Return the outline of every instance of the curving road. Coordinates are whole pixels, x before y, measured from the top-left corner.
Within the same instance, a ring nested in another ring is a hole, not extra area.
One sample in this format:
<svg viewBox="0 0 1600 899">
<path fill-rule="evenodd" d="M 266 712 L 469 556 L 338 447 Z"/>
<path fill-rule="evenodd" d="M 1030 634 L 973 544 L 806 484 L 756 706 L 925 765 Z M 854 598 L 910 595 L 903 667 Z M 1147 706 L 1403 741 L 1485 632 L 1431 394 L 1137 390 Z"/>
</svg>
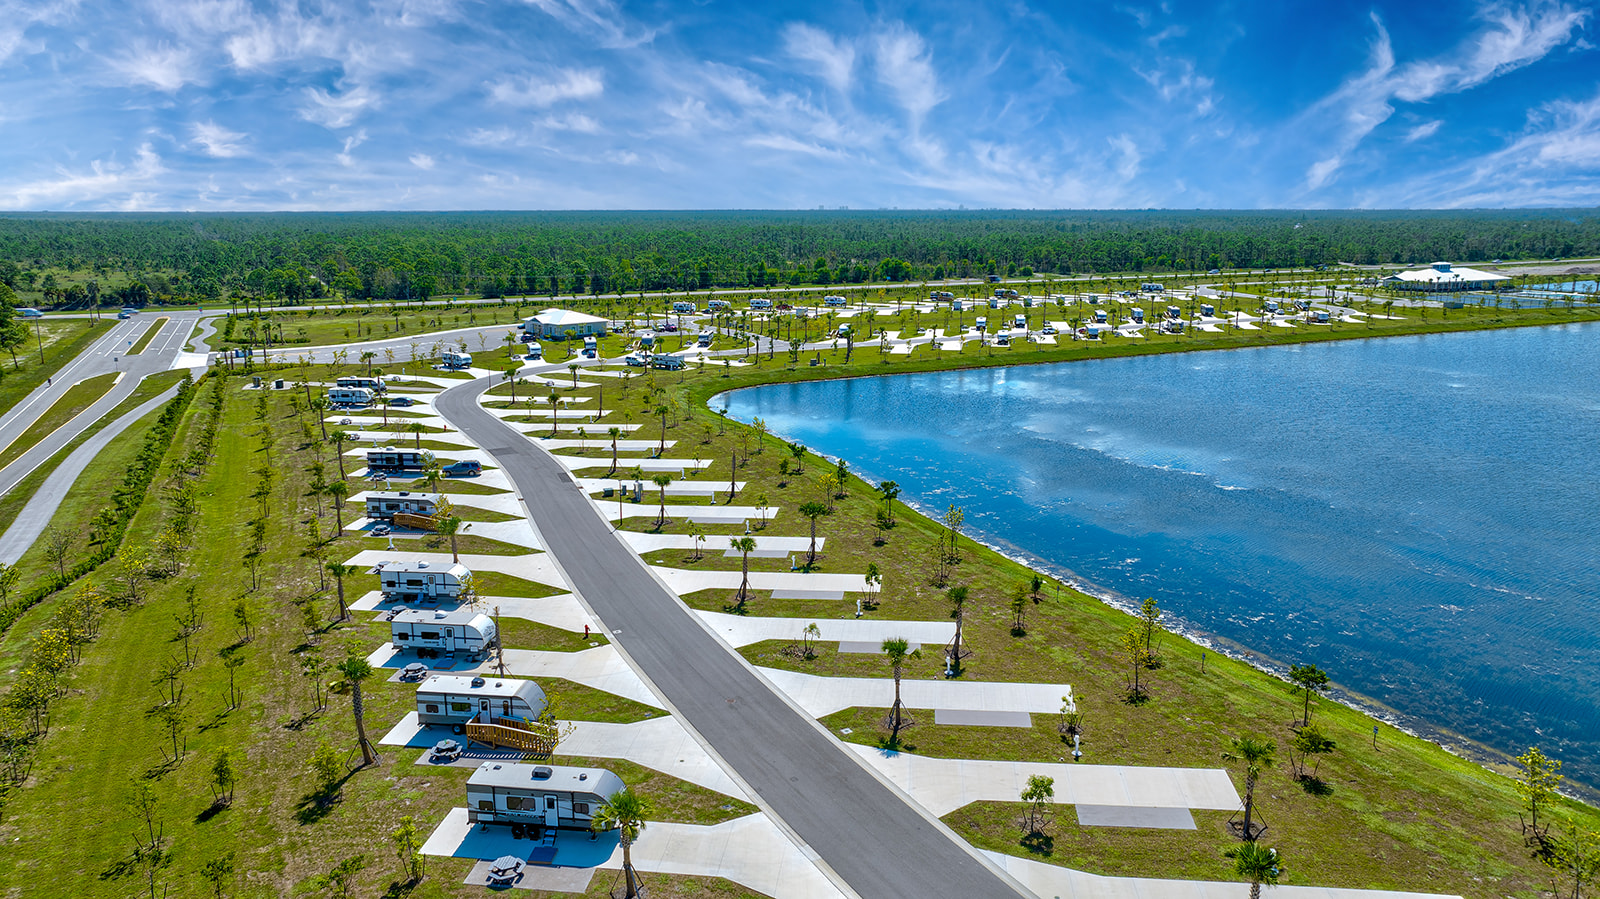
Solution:
<svg viewBox="0 0 1600 899">
<path fill-rule="evenodd" d="M 723 761 L 775 817 L 817 855 L 824 870 L 860 897 L 917 896 L 1015 897 L 1032 895 L 900 792 L 873 774 L 810 718 L 790 704 L 712 634 L 612 531 L 561 465 L 525 437 L 477 405 L 490 380 L 485 378 L 446 390 L 434 402 L 439 413 L 497 460 L 525 502 L 546 544 L 576 592 L 610 631 L 611 637 L 685 725 Z"/>
</svg>

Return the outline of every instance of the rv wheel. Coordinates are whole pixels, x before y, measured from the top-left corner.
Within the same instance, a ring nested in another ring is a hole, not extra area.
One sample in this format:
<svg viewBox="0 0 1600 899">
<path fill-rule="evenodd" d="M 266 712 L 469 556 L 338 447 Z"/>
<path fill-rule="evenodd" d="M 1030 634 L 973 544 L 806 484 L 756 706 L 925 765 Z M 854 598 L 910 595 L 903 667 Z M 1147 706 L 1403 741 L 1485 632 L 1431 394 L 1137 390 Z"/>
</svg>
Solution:
<svg viewBox="0 0 1600 899">
<path fill-rule="evenodd" d="M 459 735 L 464 733 L 464 726 L 460 724 L 456 724 L 452 726 L 452 733 Z"/>
<path fill-rule="evenodd" d="M 513 823 L 511 826 L 511 834 L 513 839 L 522 839 L 525 835 L 525 830 L 523 825 L 519 823 Z"/>
</svg>

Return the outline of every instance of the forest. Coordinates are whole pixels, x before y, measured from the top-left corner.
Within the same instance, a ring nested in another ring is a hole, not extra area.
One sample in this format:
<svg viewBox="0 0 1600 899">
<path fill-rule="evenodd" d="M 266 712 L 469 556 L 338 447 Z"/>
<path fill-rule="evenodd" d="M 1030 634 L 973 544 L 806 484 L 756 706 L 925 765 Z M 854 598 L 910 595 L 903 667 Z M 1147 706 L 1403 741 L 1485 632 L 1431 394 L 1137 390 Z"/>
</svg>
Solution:
<svg viewBox="0 0 1600 899">
<path fill-rule="evenodd" d="M 1600 255 L 1600 214 L 1595 209 L 1477 211 L 841 211 L 164 214 L 0 214 L 0 282 L 61 309 L 102 303 L 197 302 L 243 296 L 289 303 L 338 295 L 360 299 L 423 299 L 436 295 L 600 294 L 654 290 L 905 282 L 988 275 L 1184 272 L 1335 264 L 1404 266 L 1444 259 L 1459 262 Z"/>
</svg>

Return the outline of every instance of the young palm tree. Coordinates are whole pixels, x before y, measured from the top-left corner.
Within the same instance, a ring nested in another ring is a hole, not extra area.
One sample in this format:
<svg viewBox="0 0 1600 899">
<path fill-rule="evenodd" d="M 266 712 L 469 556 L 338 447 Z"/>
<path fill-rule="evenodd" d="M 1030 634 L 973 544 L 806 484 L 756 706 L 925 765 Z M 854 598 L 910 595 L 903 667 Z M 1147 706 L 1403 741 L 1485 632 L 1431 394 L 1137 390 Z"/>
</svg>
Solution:
<svg viewBox="0 0 1600 899">
<path fill-rule="evenodd" d="M 799 513 L 808 518 L 810 526 L 810 541 L 807 553 L 807 567 L 814 565 L 816 558 L 816 530 L 818 518 L 830 514 L 832 510 L 824 503 L 812 501 L 801 505 L 798 509 Z"/>
<path fill-rule="evenodd" d="M 613 426 L 608 429 L 608 434 L 611 439 L 611 443 L 612 455 L 610 468 L 608 474 L 616 472 L 618 461 L 618 442 L 622 434 L 621 428 Z"/>
<path fill-rule="evenodd" d="M 1260 775 L 1273 765 L 1276 746 L 1274 741 L 1253 735 L 1232 739 L 1230 750 L 1223 753 L 1222 758 L 1227 761 L 1242 761 L 1245 765 L 1246 791 L 1243 839 L 1254 841 L 1255 833 L 1252 827 L 1253 805 L 1253 790 Z"/>
<path fill-rule="evenodd" d="M 1231 847 L 1223 853 L 1234 860 L 1234 873 L 1249 880 L 1251 884 L 1250 899 L 1260 899 L 1262 884 L 1277 886 L 1282 867 L 1275 849 L 1263 847 L 1256 843 L 1250 842 L 1240 845 Z"/>
<path fill-rule="evenodd" d="M 414 434 L 415 438 L 415 448 L 420 450 L 420 442 L 422 434 L 425 432 L 425 426 L 419 422 L 412 422 L 407 426 L 407 430 Z"/>
<path fill-rule="evenodd" d="M 894 681 L 895 695 L 889 716 L 889 723 L 891 731 L 891 742 L 897 742 L 899 730 L 903 727 L 903 707 L 901 697 L 901 684 L 903 672 L 903 664 L 908 657 L 915 657 L 920 653 L 909 651 L 909 643 L 903 636 L 883 640 L 882 649 L 891 667 Z"/>
<path fill-rule="evenodd" d="M 646 820 L 653 810 L 650 802 L 633 791 L 626 788 L 614 794 L 596 809 L 590 827 L 597 832 L 618 828 L 623 854 L 623 873 L 625 880 L 625 899 L 632 899 L 641 895 L 642 888 L 631 862 L 631 846 L 646 827 Z"/>
<path fill-rule="evenodd" d="M 342 535 L 342 508 L 344 500 L 349 495 L 349 486 L 344 480 L 339 480 L 329 483 L 323 490 L 332 498 L 336 517 L 336 536 Z"/>
<path fill-rule="evenodd" d="M 309 402 L 309 407 L 317 417 L 323 440 L 326 441 L 328 438 L 325 415 L 329 405 L 328 400 L 324 397 L 314 397 Z"/>
<path fill-rule="evenodd" d="M 664 448 L 665 432 L 667 425 L 667 418 L 669 411 L 669 407 L 663 404 L 658 406 L 654 409 L 654 413 L 660 417 L 660 429 L 661 427 L 660 442 L 658 448 L 658 457 L 664 453 Z"/>
<path fill-rule="evenodd" d="M 742 612 L 748 597 L 749 554 L 757 549 L 757 544 L 753 537 L 746 536 L 733 538 L 730 542 L 731 549 L 742 553 L 742 575 L 741 584 L 737 594 L 738 607 Z"/>
<path fill-rule="evenodd" d="M 567 366 L 572 377 L 573 387 L 576 390 L 578 383 L 578 373 L 580 366 L 576 363 L 572 363 Z"/>
<path fill-rule="evenodd" d="M 659 489 L 660 503 L 656 525 L 658 530 L 664 527 L 666 522 L 665 507 L 665 489 L 672 481 L 671 475 L 660 473 L 653 476 L 651 480 Z"/>
<path fill-rule="evenodd" d="M 350 617 L 346 604 L 343 586 L 343 577 L 357 573 L 358 566 L 336 562 L 331 562 L 326 565 L 327 570 L 335 579 L 340 621 L 346 620 Z"/>
<path fill-rule="evenodd" d="M 343 443 L 352 441 L 356 439 L 355 435 L 342 430 L 336 430 L 327 437 L 335 446 L 335 456 L 340 472 L 341 480 L 346 478 L 342 449 Z"/>
<path fill-rule="evenodd" d="M 377 759 L 371 743 L 366 734 L 364 723 L 364 703 L 361 685 L 363 681 L 373 675 L 373 668 L 365 659 L 353 655 L 338 665 L 338 669 L 351 691 L 352 709 L 359 742 L 365 765 L 373 765 Z"/>
<path fill-rule="evenodd" d="M 550 436 L 552 439 L 556 436 L 559 419 L 557 412 L 560 398 L 553 389 L 548 396 L 547 399 L 551 407 L 551 422 L 552 428 Z"/>
<path fill-rule="evenodd" d="M 459 556 L 457 548 L 457 537 L 463 523 L 460 517 L 451 515 L 438 521 L 436 526 L 438 533 L 449 538 L 452 551 L 453 562 L 459 562 Z"/>
</svg>

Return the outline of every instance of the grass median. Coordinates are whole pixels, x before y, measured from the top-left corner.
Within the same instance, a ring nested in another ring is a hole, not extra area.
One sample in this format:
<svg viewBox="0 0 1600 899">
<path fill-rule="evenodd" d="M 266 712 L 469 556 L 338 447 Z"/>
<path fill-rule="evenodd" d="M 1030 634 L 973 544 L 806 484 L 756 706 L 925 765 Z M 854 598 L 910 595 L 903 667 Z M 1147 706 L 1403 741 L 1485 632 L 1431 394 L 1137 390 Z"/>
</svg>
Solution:
<svg viewBox="0 0 1600 899">
<path fill-rule="evenodd" d="M 166 317 L 160 317 L 151 323 L 139 340 L 132 347 L 126 355 L 140 355 L 170 320 Z"/>
<path fill-rule="evenodd" d="M 118 377 L 116 373 L 109 373 L 87 379 L 74 385 L 54 403 L 26 430 L 14 441 L 0 452 L 0 470 L 9 465 L 62 426 L 66 425 L 91 406 L 112 389 Z"/>
</svg>

